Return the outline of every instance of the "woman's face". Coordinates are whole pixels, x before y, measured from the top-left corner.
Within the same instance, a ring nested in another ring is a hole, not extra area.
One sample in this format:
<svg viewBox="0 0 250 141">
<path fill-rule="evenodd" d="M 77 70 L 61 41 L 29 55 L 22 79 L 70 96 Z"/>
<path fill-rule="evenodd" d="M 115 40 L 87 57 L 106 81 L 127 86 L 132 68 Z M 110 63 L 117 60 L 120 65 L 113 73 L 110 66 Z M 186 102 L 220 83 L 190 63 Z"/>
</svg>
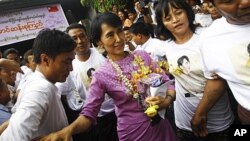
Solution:
<svg viewBox="0 0 250 141">
<path fill-rule="evenodd" d="M 186 58 L 185 60 L 184 58 L 183 63 L 181 67 L 184 73 L 187 74 L 190 72 L 190 63 Z"/>
<path fill-rule="evenodd" d="M 125 20 L 125 16 L 123 12 L 119 11 L 118 14 L 119 17 L 122 21 Z"/>
<path fill-rule="evenodd" d="M 162 20 L 165 27 L 166 28 L 176 37 L 177 36 L 182 35 L 188 30 L 192 30 L 189 27 L 189 21 L 185 10 L 184 12 L 184 9 L 177 9 L 173 7 L 170 4 L 169 8 L 169 12 L 168 15 L 163 14 Z"/>
<path fill-rule="evenodd" d="M 102 32 L 100 40 L 98 44 L 104 47 L 107 52 L 108 56 L 112 59 L 114 60 L 119 59 L 124 56 L 124 52 L 125 38 L 123 30 L 122 32 L 122 27 L 113 27 L 105 23 L 101 25 L 101 28 Z"/>
</svg>

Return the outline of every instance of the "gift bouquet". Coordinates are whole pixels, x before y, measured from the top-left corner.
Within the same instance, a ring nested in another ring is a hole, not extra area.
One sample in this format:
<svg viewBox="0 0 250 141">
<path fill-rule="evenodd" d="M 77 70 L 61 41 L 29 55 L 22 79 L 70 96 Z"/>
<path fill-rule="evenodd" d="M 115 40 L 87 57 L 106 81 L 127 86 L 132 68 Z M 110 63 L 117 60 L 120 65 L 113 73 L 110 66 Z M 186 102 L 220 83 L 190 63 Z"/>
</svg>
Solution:
<svg viewBox="0 0 250 141">
<path fill-rule="evenodd" d="M 156 110 L 160 107 L 157 105 L 149 105 L 145 102 L 145 98 L 149 96 L 157 96 L 161 95 L 161 96 L 165 97 L 166 95 L 167 88 L 163 81 L 162 74 L 163 74 L 163 70 L 159 67 L 153 68 L 155 67 L 145 65 L 143 60 L 142 60 L 141 56 L 135 55 L 134 56 L 133 65 L 136 69 L 135 68 L 133 72 L 132 70 L 132 75 L 130 79 L 127 78 L 123 73 L 121 69 L 118 64 L 117 64 L 110 59 L 109 60 L 112 65 L 115 69 L 119 78 L 125 85 L 127 89 L 126 88 L 126 93 L 133 96 L 143 108 L 145 110 L 145 114 L 151 118 L 151 119 L 157 115 L 158 115 L 158 111 Z M 162 118 L 164 118 L 164 113 L 160 115 L 162 115 Z"/>
<path fill-rule="evenodd" d="M 164 97 L 166 96 L 167 86 L 165 82 L 163 81 L 162 76 L 161 74 L 155 73 L 149 73 L 146 78 L 143 78 L 139 80 L 137 86 L 138 84 L 138 93 L 142 94 L 145 96 L 143 97 L 152 96 L 150 97 L 156 96 L 160 96 Z M 157 112 L 161 118 L 164 118 L 165 116 L 165 111 L 164 109 L 159 111 L 156 110 L 160 107 L 157 105 L 149 105 L 145 104 L 146 109 L 145 112 L 148 115 L 146 116 L 153 117 L 157 115 Z"/>
<path fill-rule="evenodd" d="M 165 97 L 166 95 L 167 87 L 162 77 L 163 70 L 161 68 L 157 68 L 153 69 L 153 68 L 149 66 L 145 66 L 143 62 L 139 56 L 137 57 L 136 55 L 135 60 L 139 65 L 138 66 L 138 70 L 132 72 L 132 84 L 137 91 L 138 92 L 133 95 L 135 99 L 137 99 L 140 104 L 144 108 L 145 112 L 145 114 L 151 118 L 157 115 L 157 112 L 160 116 L 160 117 L 164 118 L 165 112 L 165 110 L 162 110 L 158 111 L 156 110 L 160 107 L 157 105 L 149 105 L 146 103 L 145 102 L 145 98 L 149 96 L 153 97 L 154 96 L 160 96 Z"/>
</svg>

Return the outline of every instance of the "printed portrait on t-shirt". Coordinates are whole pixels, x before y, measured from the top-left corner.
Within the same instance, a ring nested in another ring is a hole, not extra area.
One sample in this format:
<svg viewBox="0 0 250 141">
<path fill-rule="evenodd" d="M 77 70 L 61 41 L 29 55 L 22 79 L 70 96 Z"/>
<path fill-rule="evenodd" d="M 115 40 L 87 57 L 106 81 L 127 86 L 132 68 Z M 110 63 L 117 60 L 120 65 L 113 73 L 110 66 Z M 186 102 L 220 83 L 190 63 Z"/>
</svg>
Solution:
<svg viewBox="0 0 250 141">
<path fill-rule="evenodd" d="M 250 84 L 250 79 L 246 76 L 250 76 L 250 43 L 248 42 L 244 43 L 238 44 L 231 44 L 233 45 L 227 48 L 229 48 L 228 51 L 230 60 L 232 64 L 232 66 L 235 72 L 236 72 L 236 76 L 239 80 L 244 82 Z"/>
<path fill-rule="evenodd" d="M 95 70 L 94 68 L 90 68 L 89 70 L 88 68 L 87 75 L 90 81 L 91 82 L 93 74 L 94 74 Z"/>
<path fill-rule="evenodd" d="M 189 74 L 190 70 L 190 62 L 188 57 L 184 55 L 185 56 L 181 56 L 177 61 L 178 66 L 182 71 L 184 74 Z"/>
<path fill-rule="evenodd" d="M 249 55 L 249 57 L 247 61 L 246 66 L 250 68 L 250 42 L 247 47 L 247 51 Z"/>
<path fill-rule="evenodd" d="M 187 55 L 187 54 L 184 55 L 182 54 L 178 56 L 176 55 L 172 56 L 168 56 L 169 68 L 170 73 L 174 74 L 176 81 L 181 88 L 179 86 L 178 88 L 181 93 L 185 94 L 185 97 L 196 97 L 201 98 L 203 95 L 206 79 L 203 74 L 201 61 L 201 57 L 199 53 L 200 52 L 186 52 L 190 54 Z"/>
</svg>

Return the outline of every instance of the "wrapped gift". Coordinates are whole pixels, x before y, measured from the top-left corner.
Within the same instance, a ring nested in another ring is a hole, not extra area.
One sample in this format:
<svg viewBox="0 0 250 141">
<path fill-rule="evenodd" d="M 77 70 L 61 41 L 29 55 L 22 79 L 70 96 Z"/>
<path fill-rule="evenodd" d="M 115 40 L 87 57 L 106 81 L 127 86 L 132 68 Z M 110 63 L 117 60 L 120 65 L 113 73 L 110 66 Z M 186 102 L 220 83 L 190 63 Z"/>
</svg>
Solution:
<svg viewBox="0 0 250 141">
<path fill-rule="evenodd" d="M 162 76 L 161 74 L 153 73 L 149 74 L 146 76 L 148 77 L 142 78 L 138 81 L 138 91 L 140 95 L 142 95 L 143 98 L 141 99 L 144 99 L 149 96 L 160 96 L 165 97 L 166 95 L 167 88 L 167 84 L 163 82 Z M 159 114 L 161 118 L 165 118 L 165 109 L 158 111 L 158 115 Z M 149 107 L 150 109 L 150 106 L 144 103 L 145 107 Z M 149 111 L 146 111 L 146 113 L 149 113 Z"/>
<path fill-rule="evenodd" d="M 162 83 L 162 75 L 155 73 L 151 73 L 146 76 L 146 77 L 139 79 L 137 86 L 138 92 L 141 94 L 143 94 L 147 96 L 151 96 L 150 92 L 150 88 L 151 86 L 154 87 L 160 86 Z"/>
</svg>

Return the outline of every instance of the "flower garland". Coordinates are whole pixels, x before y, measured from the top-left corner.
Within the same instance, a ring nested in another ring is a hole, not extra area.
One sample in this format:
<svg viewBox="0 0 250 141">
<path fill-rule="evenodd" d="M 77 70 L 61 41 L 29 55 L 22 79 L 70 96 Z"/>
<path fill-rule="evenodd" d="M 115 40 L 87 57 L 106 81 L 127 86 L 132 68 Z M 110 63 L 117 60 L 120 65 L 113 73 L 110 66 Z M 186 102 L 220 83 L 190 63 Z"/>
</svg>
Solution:
<svg viewBox="0 0 250 141">
<path fill-rule="evenodd" d="M 117 64 L 109 58 L 109 61 L 111 64 L 115 69 L 118 75 L 118 76 L 123 82 L 128 90 L 127 89 L 128 94 L 134 95 L 132 96 L 137 99 L 138 98 L 138 94 L 137 83 L 141 78 L 147 78 L 148 74 L 153 73 L 151 72 L 161 73 L 163 72 L 162 69 L 158 68 L 156 68 L 153 72 L 152 67 L 153 66 L 146 66 L 145 67 L 144 62 L 141 57 L 142 56 L 134 55 L 134 59 L 132 63 L 133 63 L 134 66 L 138 66 L 138 70 L 132 72 L 132 78 L 130 81 L 124 74 L 123 76 L 123 72 L 118 64 Z"/>
<path fill-rule="evenodd" d="M 135 90 L 132 84 L 129 80 L 124 74 L 123 76 L 123 71 L 121 69 L 119 65 L 114 62 L 109 58 L 109 61 L 111 64 L 115 69 L 118 75 L 119 78 L 121 78 L 119 79 L 123 81 L 127 89 L 127 93 L 130 94 L 138 95 L 138 94 L 137 90 Z"/>
<path fill-rule="evenodd" d="M 145 110 L 145 114 L 146 114 L 150 117 L 155 116 L 157 113 L 158 105 L 150 105 L 146 108 L 142 103 L 142 99 L 139 94 L 138 89 L 137 90 L 138 86 L 137 85 L 139 80 L 143 78 L 147 78 L 149 74 L 153 73 L 152 72 L 158 73 L 162 73 L 164 71 L 160 68 L 156 68 L 153 72 L 152 66 L 146 66 L 145 67 L 144 62 L 141 57 L 142 56 L 134 55 L 134 59 L 132 63 L 133 65 L 138 67 L 138 70 L 132 72 L 132 76 L 131 80 L 128 79 L 123 73 L 123 72 L 118 64 L 113 61 L 109 58 L 109 61 L 116 71 L 120 80 L 122 80 L 125 85 L 127 89 L 126 93 L 133 95 L 133 98 L 137 99 L 139 103 L 143 106 Z"/>
</svg>

